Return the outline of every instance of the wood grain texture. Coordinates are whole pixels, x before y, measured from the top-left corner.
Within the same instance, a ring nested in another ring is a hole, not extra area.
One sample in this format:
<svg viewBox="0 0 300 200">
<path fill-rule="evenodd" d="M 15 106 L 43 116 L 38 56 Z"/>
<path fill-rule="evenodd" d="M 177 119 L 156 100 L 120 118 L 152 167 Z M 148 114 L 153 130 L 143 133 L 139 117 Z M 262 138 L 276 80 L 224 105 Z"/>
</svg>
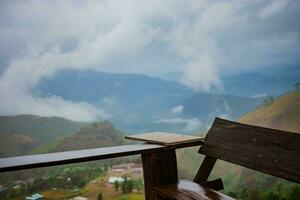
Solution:
<svg viewBox="0 0 300 200">
<path fill-rule="evenodd" d="M 185 180 L 181 180 L 178 184 L 166 185 L 155 187 L 154 187 L 153 191 L 161 198 L 165 200 L 230 200 L 234 199 L 230 197 L 209 188 L 190 181 Z"/>
<path fill-rule="evenodd" d="M 14 157 L 4 158 L 0 159 L 0 172 L 13 171 L 27 169 L 59 165 L 99 160 L 118 157 L 134 155 L 150 152 L 157 152 L 167 150 L 173 150 L 175 149 L 201 145 L 203 142 L 195 141 L 193 142 L 178 144 L 170 146 L 166 146 L 151 144 L 139 144 L 118 146 L 98 148 L 82 150 L 70 151 L 53 153 L 32 155 Z"/>
<path fill-rule="evenodd" d="M 210 181 L 206 181 L 201 183 L 200 185 L 207 187 L 211 189 L 219 191 L 220 190 L 224 189 L 224 185 L 223 184 L 222 179 L 219 178 L 219 179 L 214 180 Z"/>
<path fill-rule="evenodd" d="M 195 182 L 199 184 L 200 184 L 205 181 L 207 181 L 208 178 L 217 160 L 216 158 L 209 156 L 205 156 L 205 157 L 194 179 L 194 183 Z"/>
<path fill-rule="evenodd" d="M 166 146 L 188 143 L 193 142 L 203 142 L 204 140 L 204 138 L 190 135 L 186 135 L 170 133 L 160 132 L 150 132 L 148 133 L 139 134 L 133 135 L 125 136 L 126 139 L 134 140 L 143 141 L 148 143 L 159 144 Z"/>
<path fill-rule="evenodd" d="M 286 179 L 295 182 L 300 183 L 300 134 L 255 126 L 243 124 L 222 119 L 216 118 L 211 129 L 209 131 L 205 139 L 204 144 L 200 147 L 199 153 L 213 157 L 233 163 L 265 173 Z"/>
<path fill-rule="evenodd" d="M 174 184 L 178 182 L 178 178 L 177 165 L 176 154 L 175 150 L 169 150 L 167 151 L 163 151 L 152 153 L 146 153 L 142 154 L 143 171 L 144 175 L 145 189 L 145 196 L 146 200 L 160 200 L 165 199 L 160 197 L 160 198 L 156 196 L 152 189 L 156 186 L 161 185 L 163 185 Z"/>
</svg>

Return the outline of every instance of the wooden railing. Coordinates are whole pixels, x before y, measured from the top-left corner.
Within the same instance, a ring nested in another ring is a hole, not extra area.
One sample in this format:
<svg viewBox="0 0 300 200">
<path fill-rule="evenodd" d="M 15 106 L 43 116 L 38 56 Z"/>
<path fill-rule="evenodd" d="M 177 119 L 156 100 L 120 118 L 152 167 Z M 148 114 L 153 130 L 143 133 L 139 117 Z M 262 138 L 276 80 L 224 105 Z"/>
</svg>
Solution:
<svg viewBox="0 0 300 200">
<path fill-rule="evenodd" d="M 220 178 L 209 182 L 208 178 L 218 158 L 219 159 L 261 172 L 289 180 L 300 184 L 300 134 L 250 125 L 243 124 L 222 119 L 216 118 L 212 126 L 204 139 L 199 138 L 195 141 L 185 136 L 181 136 L 181 140 L 174 140 L 171 136 L 152 134 L 149 138 L 149 134 L 137 137 L 134 139 L 152 141 L 153 136 L 160 138 L 158 142 L 165 141 L 174 141 L 176 142 L 161 143 L 166 145 L 151 144 L 147 143 L 121 146 L 110 147 L 73 151 L 5 158 L 0 159 L 0 172 L 19 170 L 58 165 L 98 160 L 133 155 L 141 155 L 143 167 L 146 200 L 203 199 L 233 199 L 217 191 L 223 188 L 223 184 Z M 202 145 L 198 152 L 206 156 L 205 157 L 196 175 L 193 182 L 184 182 L 178 181 L 177 163 L 176 156 L 176 149 Z"/>
<path fill-rule="evenodd" d="M 0 159 L 0 172 L 4 172 L 28 169 L 75 163 L 100 160 L 133 155 L 141 155 L 143 165 L 145 188 L 145 193 L 146 199 L 152 199 L 150 190 L 151 186 L 172 183 L 176 183 L 178 179 L 176 156 L 176 149 L 201 145 L 204 141 L 192 141 L 190 142 L 178 143 L 174 145 L 168 146 L 144 143 L 145 144 L 138 144 L 118 146 L 90 149 L 71 151 L 52 153 L 32 155 L 4 158 Z"/>
</svg>

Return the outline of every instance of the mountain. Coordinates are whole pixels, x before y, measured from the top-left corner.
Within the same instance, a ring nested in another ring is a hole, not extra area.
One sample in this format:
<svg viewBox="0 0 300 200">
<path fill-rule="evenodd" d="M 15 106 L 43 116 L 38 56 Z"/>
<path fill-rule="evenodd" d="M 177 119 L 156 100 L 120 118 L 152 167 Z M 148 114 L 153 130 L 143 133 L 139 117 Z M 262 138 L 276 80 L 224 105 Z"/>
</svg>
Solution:
<svg viewBox="0 0 300 200">
<path fill-rule="evenodd" d="M 222 116 L 227 118 L 234 119 L 238 118 L 242 114 L 246 113 L 252 110 L 262 104 L 263 98 L 240 97 L 236 96 L 224 95 L 213 94 L 203 93 L 199 93 L 178 103 L 176 106 L 182 105 L 183 111 L 182 109 L 182 114 L 187 117 L 196 117 L 200 119 L 204 124 L 210 123 L 216 116 Z"/>
<path fill-rule="evenodd" d="M 82 101 L 97 105 L 109 101 L 110 104 L 114 101 L 119 104 L 128 106 L 135 110 L 142 108 L 146 108 L 150 105 L 154 105 L 168 103 L 166 100 L 169 100 L 169 103 L 185 98 L 194 93 L 185 86 L 175 82 L 163 80 L 159 78 L 150 77 L 145 75 L 131 74 L 122 74 L 101 72 L 90 70 L 84 71 L 66 70 L 47 80 L 42 81 L 36 89 L 36 93 L 42 96 L 51 95 L 55 95 L 63 97 L 65 99 L 77 102 Z"/>
<path fill-rule="evenodd" d="M 129 132 L 139 132 L 148 128 L 144 123 L 149 121 L 153 121 L 153 116 L 160 110 L 188 97 L 192 96 L 194 92 L 182 84 L 175 82 L 163 80 L 159 78 L 150 77 L 145 75 L 108 73 L 90 70 L 85 71 L 67 70 L 57 74 L 50 78 L 41 82 L 38 87 L 34 89 L 35 95 L 44 97 L 53 95 L 60 96 L 65 99 L 75 102 L 86 102 L 95 105 L 111 115 L 110 121 L 118 127 Z M 126 118 L 124 115 L 126 112 Z"/>
<path fill-rule="evenodd" d="M 19 155 L 23 155 L 30 151 L 39 145 L 40 145 L 39 142 L 38 142 L 29 136 L 24 135 L 20 134 L 10 133 L 6 133 L 8 134 L 0 134 L 0 157 L 15 156 Z"/>
<path fill-rule="evenodd" d="M 204 126 L 216 116 L 227 116 L 233 119 L 255 108 L 262 102 L 262 98 L 239 97 L 220 94 L 216 94 L 196 93 L 180 83 L 164 80 L 143 75 L 131 74 L 119 74 L 107 73 L 89 70 L 90 71 L 84 71 L 68 70 L 60 73 L 49 79 L 43 81 L 35 91 L 36 95 L 41 96 L 48 96 L 54 95 L 63 97 L 65 99 L 77 102 L 87 102 L 99 107 L 111 115 L 110 121 L 119 128 L 133 133 L 151 131 L 160 131 L 189 132 L 196 130 L 201 122 Z M 172 115 L 172 109 L 177 106 L 184 106 L 182 114 L 176 115 Z M 126 113 L 126 118 L 123 114 Z"/>
<path fill-rule="evenodd" d="M 119 145 L 123 143 L 123 133 L 119 130 L 113 127 L 109 121 L 94 123 L 79 123 L 70 121 L 63 118 L 53 117 L 42 117 L 31 115 L 22 115 L 18 116 L 0 116 L 0 157 L 13 156 L 17 156 L 27 154 L 43 153 L 91 148 Z"/>
<path fill-rule="evenodd" d="M 287 94 L 279 98 L 267 105 L 262 106 L 254 111 L 247 114 L 240 118 L 239 121 L 243 123 L 266 127 L 300 133 L 300 91 L 296 91 Z"/>
<path fill-rule="evenodd" d="M 51 145 L 47 144 L 38 148 L 33 151 L 33 153 L 44 153 L 64 151 L 84 149 L 104 147 L 107 146 L 114 146 L 123 144 L 124 140 L 123 137 L 123 133 L 119 130 L 113 127 L 113 126 L 108 120 L 103 122 L 93 123 L 89 124 L 81 129 L 75 134 L 61 139 L 53 142 L 52 141 Z"/>
<path fill-rule="evenodd" d="M 247 97 L 254 96 L 277 96 L 292 90 L 295 83 L 300 81 L 300 66 L 284 66 L 282 67 L 267 67 L 263 68 L 259 71 L 255 72 L 247 72 L 231 75 L 221 77 L 224 89 L 223 94 L 231 95 L 236 96 L 243 96 Z M 219 91 L 212 91 L 218 93 Z"/>
<path fill-rule="evenodd" d="M 298 199 L 293 197 L 299 196 L 300 192 L 300 186 L 297 184 L 252 170 L 219 160 L 218 161 L 210 176 L 211 179 L 218 178 L 222 178 L 225 187 L 224 192 L 229 195 L 239 199 Z M 238 121 L 243 123 L 290 131 L 300 133 L 300 91 L 295 91 L 284 95 L 265 105 L 261 106 L 253 111 L 246 114 L 237 120 Z M 187 149 L 179 150 L 177 154 L 179 173 L 182 178 L 191 178 L 195 175 L 203 157 L 197 153 L 198 148 L 193 148 L 191 149 Z"/>
<path fill-rule="evenodd" d="M 43 117 L 32 115 L 20 115 L 16 116 L 0 116 L 0 135 L 6 134 L 17 134 L 26 136 L 34 140 L 39 143 L 43 143 L 48 142 L 55 139 L 73 134 L 85 125 L 85 123 L 80 123 L 71 121 L 63 118 L 57 117 Z"/>
</svg>

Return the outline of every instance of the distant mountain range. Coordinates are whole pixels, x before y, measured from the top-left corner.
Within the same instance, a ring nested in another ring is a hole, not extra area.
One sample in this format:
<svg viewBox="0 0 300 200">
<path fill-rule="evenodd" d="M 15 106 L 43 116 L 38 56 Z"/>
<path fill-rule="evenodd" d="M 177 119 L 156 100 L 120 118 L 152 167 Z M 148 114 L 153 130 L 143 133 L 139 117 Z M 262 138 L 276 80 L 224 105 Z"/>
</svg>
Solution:
<svg viewBox="0 0 300 200">
<path fill-rule="evenodd" d="M 124 143 L 124 133 L 117 129 L 113 127 L 111 123 L 107 121 L 103 121 L 105 122 L 93 123 L 89 124 L 81 129 L 77 132 L 70 136 L 64 137 L 59 140 L 55 140 L 39 147 L 33 150 L 31 153 L 44 153 L 55 152 L 75 150 L 103 147 L 120 145 Z"/>
<path fill-rule="evenodd" d="M 32 115 L 20 115 L 18 116 L 0 116 L 0 157 L 12 156 L 21 155 L 27 154 L 36 148 L 44 145 L 52 141 L 60 140 L 60 139 L 71 135 L 75 133 L 87 124 L 83 123 L 75 122 L 62 118 L 56 117 L 43 117 Z"/>
<path fill-rule="evenodd" d="M 300 70 L 296 67 L 291 67 L 284 71 L 282 67 L 270 72 L 266 70 L 259 73 L 246 73 L 222 78 L 224 85 L 224 92 L 215 91 L 215 94 L 207 93 L 196 93 L 180 83 L 164 80 L 143 75 L 131 74 L 116 74 L 93 71 L 64 71 L 47 80 L 43 81 L 34 91 L 35 95 L 40 96 L 56 95 L 75 102 L 84 101 L 99 107 L 112 115 L 109 121 L 117 127 L 129 133 L 136 133 L 154 131 L 160 131 L 184 133 L 191 133 L 206 129 L 216 116 L 234 120 L 259 107 L 260 107 L 265 97 L 257 94 L 272 94 L 283 93 L 293 88 L 293 84 L 298 81 Z M 26 154 L 41 146 L 46 149 L 66 150 L 58 145 L 63 139 L 66 144 L 70 139 L 76 145 L 84 144 L 86 141 L 71 139 L 79 130 L 91 124 L 75 122 L 57 117 L 42 117 L 31 115 L 22 115 L 18 116 L 0 116 L 0 152 L 1 156 Z M 280 123 L 287 124 L 293 120 L 282 121 L 282 107 L 287 107 L 282 103 L 274 103 L 272 108 L 277 107 L 278 112 L 274 113 L 264 107 L 240 119 L 252 123 L 261 123 L 268 126 L 278 125 L 278 128 L 286 128 Z M 272 112 L 277 119 L 267 123 L 267 118 Z M 293 118 L 297 109 L 286 111 Z M 293 107 L 299 107 L 297 98 Z M 299 130 L 289 124 L 290 130 Z M 112 145 L 106 137 L 105 141 Z M 96 142 L 95 146 L 101 144 Z"/>
<path fill-rule="evenodd" d="M 15 133 L 1 133 L 0 136 L 0 157 L 14 156 L 27 154 L 28 152 L 42 144 L 38 142 L 38 141 L 29 136 L 24 135 Z"/>
<path fill-rule="evenodd" d="M 44 80 L 34 91 L 37 96 L 48 96 L 55 95 L 74 102 L 86 102 L 97 106 L 111 114 L 110 121 L 118 127 L 129 132 L 139 132 L 160 130 L 182 132 L 190 132 L 200 128 L 199 124 L 204 125 L 216 116 L 224 116 L 233 119 L 252 110 L 260 104 L 264 97 L 259 97 L 255 98 L 249 96 L 241 97 L 237 94 L 233 95 L 229 95 L 215 91 L 217 94 L 203 93 L 196 93 L 180 83 L 164 80 L 143 75 L 131 74 L 117 74 L 92 71 L 80 71 L 68 70 L 60 73 L 50 79 Z M 172 109 L 177 106 L 183 106 L 182 112 L 176 115 L 172 115 Z M 250 84 L 248 80 L 235 78 L 236 84 Z M 188 124 L 192 119 L 199 125 L 192 128 L 187 128 Z M 244 87 L 244 91 L 248 91 Z"/>
<path fill-rule="evenodd" d="M 254 96 L 278 96 L 289 91 L 292 91 L 295 83 L 300 81 L 300 66 L 286 66 L 282 67 L 269 67 L 263 68 L 258 72 L 250 72 L 231 75 L 221 77 L 222 83 L 223 81 L 224 90 L 222 93 L 228 95 L 249 97 Z M 211 91 L 215 93 L 220 93 L 219 91 Z"/>
<path fill-rule="evenodd" d="M 0 136 L 0 157 L 13 156 L 28 154 L 45 153 L 62 151 L 83 149 L 119 145 L 124 142 L 124 134 L 119 130 L 113 127 L 113 126 L 110 122 L 106 121 L 95 123 L 80 123 L 74 122 L 61 118 L 53 118 L 41 117 L 30 115 L 21 115 L 23 116 L 7 117 L 1 117 L 0 125 L 1 129 Z M 21 132 L 21 127 L 26 123 L 26 128 Z M 12 125 L 16 123 L 16 127 Z M 1 123 L 5 121 L 5 124 Z M 61 132 L 61 135 L 57 134 Z M 45 134 L 49 134 L 46 137 Z"/>
<path fill-rule="evenodd" d="M 17 116 L 0 116 L 0 135 L 5 134 L 17 134 L 26 136 L 31 138 L 39 143 L 43 143 L 59 138 L 63 137 L 68 136 L 78 131 L 78 130 L 86 125 L 85 123 L 74 122 L 63 118 L 57 117 L 42 117 L 34 115 L 19 115 Z"/>
</svg>

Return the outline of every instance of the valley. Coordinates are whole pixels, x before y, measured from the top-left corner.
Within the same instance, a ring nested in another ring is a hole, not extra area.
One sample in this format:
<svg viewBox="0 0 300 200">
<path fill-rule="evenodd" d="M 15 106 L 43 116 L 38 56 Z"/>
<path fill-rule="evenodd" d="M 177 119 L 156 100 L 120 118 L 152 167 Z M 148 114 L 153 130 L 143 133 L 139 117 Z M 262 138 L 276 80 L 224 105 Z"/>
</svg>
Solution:
<svg viewBox="0 0 300 200">
<path fill-rule="evenodd" d="M 108 75 L 109 85 L 114 86 L 102 94 L 88 90 L 85 85 L 78 85 L 79 90 L 72 90 L 71 86 L 65 85 L 60 93 L 49 81 L 36 92 L 43 96 L 41 88 L 56 95 L 65 95 L 64 98 L 76 101 L 87 101 L 103 108 L 113 115 L 108 119 L 101 119 L 97 122 L 77 122 L 58 117 L 45 117 L 32 115 L 0 116 L 0 156 L 3 157 L 64 151 L 120 145 L 132 143 L 124 140 L 124 135 L 138 132 L 161 131 L 189 134 L 204 136 L 214 118 L 218 117 L 235 120 L 244 123 L 300 133 L 300 92 L 296 90 L 274 97 L 257 97 L 237 96 L 225 94 L 197 93 L 188 89 L 178 83 L 165 81 L 155 78 L 136 75 L 120 75 L 95 73 L 95 80 L 89 79 L 94 85 L 100 75 L 103 82 Z M 0 199 L 22 199 L 27 195 L 37 191 L 47 199 L 73 199 L 77 197 L 92 199 L 97 199 L 100 192 L 105 199 L 120 199 L 135 200 L 144 199 L 143 191 L 141 185 L 127 193 L 115 189 L 112 183 L 108 184 L 108 179 L 112 176 L 111 171 L 114 166 L 132 163 L 141 164 L 139 156 L 134 156 L 95 162 L 45 168 L 0 174 L 0 180 L 1 190 L 5 188 Z M 220 161 L 219 160 L 210 178 L 222 178 L 225 186 L 224 193 L 237 198 L 247 199 L 264 198 L 293 199 L 292 196 L 300 193 L 300 187 L 292 183 Z M 179 174 L 181 178 L 191 179 L 196 173 L 203 157 L 197 153 L 198 148 L 192 148 L 177 150 Z M 82 80 L 86 81 L 84 73 L 80 78 L 75 74 L 67 74 L 72 81 Z M 138 180 L 142 180 L 142 175 L 134 178 L 132 184 L 136 186 Z M 88 96 L 88 92 L 92 92 L 94 96 Z M 91 99 L 79 99 L 83 96 Z M 116 79 L 120 80 L 116 87 Z M 267 186 L 268 190 L 260 190 Z M 125 174 L 116 176 L 122 178 Z M 89 71 L 85 76 L 90 77 Z M 136 98 L 136 93 L 141 94 Z M 98 91 L 102 91 L 101 86 Z M 134 84 L 137 80 L 138 84 Z"/>
</svg>

